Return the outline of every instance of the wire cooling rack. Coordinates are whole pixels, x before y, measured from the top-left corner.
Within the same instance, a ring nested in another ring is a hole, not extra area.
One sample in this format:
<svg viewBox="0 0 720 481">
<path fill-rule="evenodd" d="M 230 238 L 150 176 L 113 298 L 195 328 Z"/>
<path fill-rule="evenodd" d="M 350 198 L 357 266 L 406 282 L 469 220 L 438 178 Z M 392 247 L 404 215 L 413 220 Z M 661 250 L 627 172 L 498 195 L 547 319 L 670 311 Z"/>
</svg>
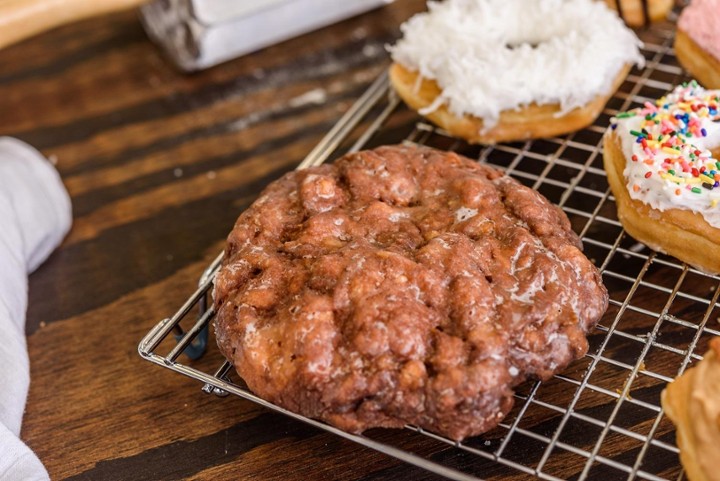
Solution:
<svg viewBox="0 0 720 481">
<path fill-rule="evenodd" d="M 600 268 L 610 295 L 610 308 L 591 335 L 589 354 L 546 383 L 528 382 L 518 388 L 514 409 L 495 430 L 460 443 L 408 426 L 406 430 L 372 430 L 361 436 L 348 434 L 325 424 L 289 412 L 253 395 L 225 361 L 215 372 L 206 372 L 177 361 L 183 352 L 195 358 L 202 353 L 213 311 L 206 303 L 221 256 L 214 261 L 201 278 L 199 288 L 173 316 L 158 323 L 139 344 L 139 353 L 146 359 L 205 383 L 203 390 L 220 396 L 231 393 L 450 479 L 467 481 L 481 479 L 609 480 L 622 479 L 670 480 L 683 478 L 673 427 L 661 409 L 660 395 L 666 384 L 701 357 L 711 336 L 720 335 L 720 278 L 702 273 L 652 251 L 626 236 L 616 216 L 615 204 L 602 169 L 602 137 L 611 116 L 657 98 L 687 79 L 676 61 L 672 47 L 674 24 L 664 23 L 640 32 L 646 64 L 643 70 L 634 69 L 593 126 L 568 136 L 487 147 L 471 146 L 422 121 L 390 92 L 386 75 L 380 76 L 298 167 L 315 166 L 349 151 L 401 142 L 427 145 L 460 153 L 499 168 L 526 185 L 536 189 L 566 212 L 576 232 L 581 236 L 587 256 Z M 185 332 L 179 325 L 192 324 Z"/>
</svg>

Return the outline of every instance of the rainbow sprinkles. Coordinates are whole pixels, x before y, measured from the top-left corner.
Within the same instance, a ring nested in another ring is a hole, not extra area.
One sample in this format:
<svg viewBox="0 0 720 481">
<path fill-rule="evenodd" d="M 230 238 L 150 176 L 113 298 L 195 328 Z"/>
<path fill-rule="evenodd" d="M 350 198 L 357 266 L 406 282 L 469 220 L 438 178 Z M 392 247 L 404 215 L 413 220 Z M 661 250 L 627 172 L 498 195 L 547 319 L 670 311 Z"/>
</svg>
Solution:
<svg viewBox="0 0 720 481">
<path fill-rule="evenodd" d="M 720 90 L 705 90 L 694 81 L 677 87 L 670 93 L 653 104 L 647 101 L 643 107 L 619 114 L 611 120 L 611 127 L 619 135 L 626 160 L 624 175 L 630 197 L 661 211 L 672 208 L 690 210 L 699 213 L 713 227 L 720 228 L 720 160 L 712 155 L 711 149 L 720 154 Z"/>
</svg>

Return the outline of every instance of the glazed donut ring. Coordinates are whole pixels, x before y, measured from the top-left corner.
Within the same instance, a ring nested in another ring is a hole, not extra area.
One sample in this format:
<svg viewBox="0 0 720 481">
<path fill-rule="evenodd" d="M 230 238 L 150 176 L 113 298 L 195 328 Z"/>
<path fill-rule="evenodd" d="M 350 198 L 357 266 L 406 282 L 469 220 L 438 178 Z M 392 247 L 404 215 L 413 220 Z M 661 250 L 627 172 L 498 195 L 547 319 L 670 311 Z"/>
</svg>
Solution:
<svg viewBox="0 0 720 481">
<path fill-rule="evenodd" d="M 710 104 L 717 106 L 720 102 L 720 92 L 709 92 L 693 85 L 677 88 L 672 94 L 652 105 L 622 115 L 604 137 L 604 164 L 611 190 L 615 196 L 619 219 L 625 229 L 631 236 L 655 250 L 669 254 L 702 271 L 715 274 L 720 272 L 720 161 L 720 123 L 711 121 L 708 110 L 717 113 L 717 109 L 698 108 L 705 118 L 692 111 L 693 105 Z M 678 122 L 663 127 L 668 117 Z M 683 126 L 688 122 L 694 126 L 690 130 Z M 688 131 L 692 138 L 685 137 L 682 131 Z M 654 124 L 656 119 L 662 119 L 660 124 Z"/>
<path fill-rule="evenodd" d="M 694 0 L 691 5 L 685 8 L 679 18 L 674 47 L 679 62 L 686 70 L 706 88 L 720 89 L 720 0 Z"/>
<path fill-rule="evenodd" d="M 605 0 L 609 6 L 617 11 L 619 16 L 630 26 L 637 27 L 649 24 L 651 22 L 661 21 L 666 18 L 673 5 L 673 0 Z"/>
<path fill-rule="evenodd" d="M 638 39 L 604 3 L 590 0 L 448 0 L 442 3 L 429 2 L 429 12 L 416 15 L 401 27 L 404 36 L 391 50 L 394 64 L 391 70 L 391 80 L 399 95 L 413 108 L 454 135 L 476 143 L 489 143 L 563 134 L 586 126 L 596 118 L 607 100 L 623 80 L 632 63 L 642 64 Z"/>
<path fill-rule="evenodd" d="M 680 457 L 689 481 L 720 481 L 720 475 L 717 470 L 717 461 L 720 457 L 720 338 L 716 337 L 710 341 L 710 348 L 701 361 L 672 382 L 662 393 L 662 405 L 667 415 L 677 427 L 677 443 L 680 450 Z"/>
</svg>

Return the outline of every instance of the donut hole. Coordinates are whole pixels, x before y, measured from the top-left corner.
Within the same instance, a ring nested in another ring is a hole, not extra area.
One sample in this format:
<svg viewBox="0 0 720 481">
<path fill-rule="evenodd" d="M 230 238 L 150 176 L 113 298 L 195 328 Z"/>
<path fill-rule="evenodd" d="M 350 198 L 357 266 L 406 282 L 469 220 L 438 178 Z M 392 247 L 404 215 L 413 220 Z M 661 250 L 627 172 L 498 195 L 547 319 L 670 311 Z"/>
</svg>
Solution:
<svg viewBox="0 0 720 481">
<path fill-rule="evenodd" d="M 522 42 L 520 43 L 508 43 L 504 45 L 506 49 L 511 51 L 520 49 L 524 47 L 529 46 L 530 49 L 536 49 L 544 42 Z"/>
<path fill-rule="evenodd" d="M 517 34 L 509 34 L 504 40 L 505 49 L 511 51 L 520 51 L 524 49 L 529 50 L 536 50 L 544 45 L 548 44 L 556 35 L 549 32 L 544 32 L 541 34 L 537 34 L 540 32 L 534 32 L 536 35 L 529 35 L 525 32 L 517 32 Z"/>
<path fill-rule="evenodd" d="M 564 22 L 549 22 L 542 26 L 525 24 L 522 20 L 506 30 L 504 38 L 505 42 L 505 48 L 509 50 L 518 50 L 524 48 L 535 50 L 545 45 L 550 46 L 551 43 L 570 44 L 577 42 L 579 32 L 573 27 Z"/>
</svg>

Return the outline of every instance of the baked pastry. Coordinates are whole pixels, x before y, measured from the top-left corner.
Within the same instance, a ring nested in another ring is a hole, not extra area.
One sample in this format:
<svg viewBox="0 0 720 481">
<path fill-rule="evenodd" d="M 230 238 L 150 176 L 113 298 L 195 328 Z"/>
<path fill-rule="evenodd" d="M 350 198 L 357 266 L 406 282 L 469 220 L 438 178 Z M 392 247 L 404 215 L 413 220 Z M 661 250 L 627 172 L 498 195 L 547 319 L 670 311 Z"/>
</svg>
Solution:
<svg viewBox="0 0 720 481">
<path fill-rule="evenodd" d="M 617 11 L 619 16 L 630 26 L 637 27 L 647 25 L 652 22 L 661 21 L 665 19 L 673 6 L 673 0 L 605 0 L 608 5 Z"/>
<path fill-rule="evenodd" d="M 720 472 L 717 464 L 720 459 L 720 338 L 715 338 L 710 341 L 710 349 L 699 364 L 688 370 L 668 385 L 662 394 L 662 405 L 667 415 L 677 427 L 677 443 L 680 450 L 681 462 L 690 481 L 720 481 Z"/>
<path fill-rule="evenodd" d="M 586 352 L 588 345 L 585 336 L 607 307 L 607 294 L 597 269 L 581 254 L 581 244 L 564 214 L 536 192 L 493 169 L 452 153 L 409 146 L 393 146 L 350 154 L 329 165 L 292 172 L 270 185 L 253 205 L 240 216 L 228 238 L 223 264 L 216 278 L 214 296 L 218 345 L 254 393 L 287 409 L 355 433 L 374 427 L 403 427 L 407 422 L 457 440 L 487 431 L 497 425 L 513 405 L 513 387 L 529 378 L 546 379 Z"/>
<path fill-rule="evenodd" d="M 686 70 L 706 88 L 720 89 L 720 0 L 694 0 L 682 12 L 679 18 L 674 47 L 679 62 Z"/>
<path fill-rule="evenodd" d="M 391 83 L 402 99 L 412 108 L 451 134 L 474 143 L 492 143 L 558 135 L 577 130 L 591 124 L 626 76 L 632 64 L 642 64 L 638 39 L 604 3 L 590 0 L 448 0 L 428 3 L 429 11 L 416 15 L 401 26 L 403 37 L 390 49 L 394 63 L 390 70 Z"/>
<path fill-rule="evenodd" d="M 693 82 L 676 89 L 656 102 L 617 116 L 604 137 L 604 164 L 610 186 L 616 200 L 619 220 L 630 235 L 655 250 L 669 254 L 705 272 L 720 274 L 720 162 L 717 155 L 720 144 L 720 91 L 706 91 Z"/>
</svg>

